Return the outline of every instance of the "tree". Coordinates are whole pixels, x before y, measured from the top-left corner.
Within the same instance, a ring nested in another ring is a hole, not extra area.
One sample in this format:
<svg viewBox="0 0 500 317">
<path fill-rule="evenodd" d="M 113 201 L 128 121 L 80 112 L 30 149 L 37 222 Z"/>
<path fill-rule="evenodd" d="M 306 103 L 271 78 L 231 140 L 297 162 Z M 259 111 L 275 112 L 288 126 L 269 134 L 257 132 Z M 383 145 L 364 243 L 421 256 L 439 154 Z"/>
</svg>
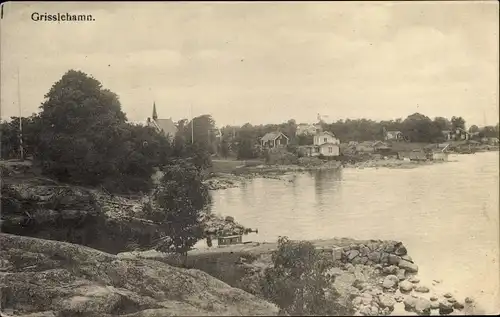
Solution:
<svg viewBox="0 0 500 317">
<path fill-rule="evenodd" d="M 201 171 L 191 164 L 179 162 L 174 165 L 168 165 L 163 168 L 164 175 L 161 180 L 160 184 L 152 196 L 159 209 L 151 220 L 162 223 L 165 228 L 164 232 L 168 233 L 169 237 L 163 240 L 156 248 L 161 252 L 172 251 L 186 255 L 187 251 L 198 241 L 202 238 L 203 232 L 201 224 L 199 219 L 202 211 L 209 205 L 211 201 L 208 188 L 203 182 Z"/>
<path fill-rule="evenodd" d="M 263 294 L 266 298 L 279 306 L 286 314 L 293 315 L 349 315 L 350 311 L 337 303 L 338 294 L 333 286 L 334 277 L 327 272 L 333 267 L 333 261 L 317 251 L 312 243 L 303 241 L 299 242 L 290 241 L 285 237 L 281 237 L 278 241 L 278 250 L 272 254 L 273 267 L 265 270 L 264 277 L 261 284 Z"/>
<path fill-rule="evenodd" d="M 433 121 L 435 126 L 439 129 L 439 131 L 451 130 L 452 128 L 452 123 L 447 119 L 443 117 L 435 117 Z"/>
<path fill-rule="evenodd" d="M 402 123 L 402 131 L 404 135 L 408 137 L 413 142 L 434 142 L 435 139 L 441 136 L 441 133 L 432 121 L 426 116 L 419 113 L 414 113 L 406 118 Z"/>
<path fill-rule="evenodd" d="M 152 186 L 151 176 L 156 166 L 166 163 L 171 153 L 168 141 L 154 130 L 146 127 L 130 125 L 121 109 L 120 103 L 117 95 L 107 89 L 103 89 L 100 82 L 82 72 L 71 70 L 52 86 L 40 108 L 40 133 L 36 159 L 41 163 L 43 172 L 62 181 L 93 186 L 100 185 L 111 191 L 148 191 Z"/>
<path fill-rule="evenodd" d="M 453 130 L 460 129 L 465 129 L 465 120 L 461 117 L 457 117 L 453 116 L 451 120 L 452 128 Z"/>
<path fill-rule="evenodd" d="M 469 129 L 469 133 L 475 133 L 479 132 L 479 127 L 476 125 L 472 125 Z"/>
<path fill-rule="evenodd" d="M 9 122 L 5 121 L 1 123 L 0 127 L 1 131 L 1 155 L 3 159 L 18 158 L 20 155 L 20 141 L 19 117 L 11 117 Z M 23 133 L 22 133 L 24 156 L 25 158 L 30 155 L 35 156 L 40 129 L 40 123 L 41 123 L 37 114 L 33 114 L 31 117 L 22 117 L 22 123 Z"/>
</svg>

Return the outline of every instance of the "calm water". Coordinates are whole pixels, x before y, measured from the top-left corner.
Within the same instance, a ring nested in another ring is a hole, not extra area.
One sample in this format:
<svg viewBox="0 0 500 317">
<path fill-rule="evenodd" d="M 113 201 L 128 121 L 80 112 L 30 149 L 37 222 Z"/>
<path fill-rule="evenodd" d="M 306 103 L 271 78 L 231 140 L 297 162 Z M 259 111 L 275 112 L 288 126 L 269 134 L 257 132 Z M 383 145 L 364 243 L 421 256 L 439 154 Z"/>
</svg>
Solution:
<svg viewBox="0 0 500 317">
<path fill-rule="evenodd" d="M 280 235 L 296 239 L 319 239 L 337 237 L 350 237 L 362 239 L 392 239 L 401 241 L 407 246 L 409 253 L 420 267 L 419 275 L 423 283 L 429 285 L 433 279 L 442 280 L 438 287 L 444 291 L 450 291 L 461 299 L 469 295 L 475 297 L 484 309 L 491 313 L 499 311 L 499 187 L 499 152 L 489 152 L 472 155 L 452 156 L 449 163 L 410 169 L 346 169 L 336 172 L 321 172 L 289 176 L 291 182 L 268 179 L 255 179 L 247 182 L 242 187 L 214 192 L 214 212 L 225 216 L 229 215 L 245 226 L 259 229 L 259 234 L 246 236 L 247 241 L 275 241 Z"/>
</svg>

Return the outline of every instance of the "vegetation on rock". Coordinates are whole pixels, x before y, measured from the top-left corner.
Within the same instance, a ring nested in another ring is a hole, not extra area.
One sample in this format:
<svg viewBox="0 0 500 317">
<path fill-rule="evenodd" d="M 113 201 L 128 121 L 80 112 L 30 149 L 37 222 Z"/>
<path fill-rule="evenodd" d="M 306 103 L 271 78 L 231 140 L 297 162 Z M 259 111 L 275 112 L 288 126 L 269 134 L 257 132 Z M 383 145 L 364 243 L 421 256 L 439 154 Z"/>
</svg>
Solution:
<svg viewBox="0 0 500 317">
<path fill-rule="evenodd" d="M 285 237 L 281 237 L 278 241 L 278 248 L 272 257 L 274 266 L 265 270 L 263 279 L 261 284 L 264 297 L 278 305 L 284 313 L 291 315 L 342 315 L 349 314 L 348 310 L 337 302 L 338 294 L 333 285 L 336 278 L 328 273 L 334 266 L 333 260 L 325 256 L 315 248 L 311 242 L 302 241 L 298 242 L 291 241 Z"/>
</svg>

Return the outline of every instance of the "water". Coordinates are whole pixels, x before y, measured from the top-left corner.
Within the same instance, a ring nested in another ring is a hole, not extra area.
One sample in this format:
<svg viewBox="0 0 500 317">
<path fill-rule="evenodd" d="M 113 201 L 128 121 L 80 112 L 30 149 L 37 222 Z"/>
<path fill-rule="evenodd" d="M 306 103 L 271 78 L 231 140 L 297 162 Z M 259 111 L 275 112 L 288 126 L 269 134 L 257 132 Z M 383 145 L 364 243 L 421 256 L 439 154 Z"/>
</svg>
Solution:
<svg viewBox="0 0 500 317">
<path fill-rule="evenodd" d="M 293 239 L 323 239 L 335 237 L 351 237 L 361 239 L 390 239 L 402 241 L 419 267 L 419 278 L 430 286 L 432 279 L 443 280 L 438 286 L 441 290 L 453 293 L 462 300 L 467 296 L 473 296 L 488 313 L 500 312 L 499 295 L 499 152 L 488 152 L 471 155 L 450 156 L 450 163 L 424 166 L 413 169 L 346 169 L 339 171 L 318 172 L 290 176 L 291 182 L 269 179 L 255 179 L 249 181 L 239 188 L 217 191 L 213 195 L 214 200 L 213 211 L 224 216 L 232 216 L 243 225 L 260 230 L 258 234 L 246 236 L 246 240 L 259 241 L 276 241 L 279 236 L 287 236 Z"/>
</svg>

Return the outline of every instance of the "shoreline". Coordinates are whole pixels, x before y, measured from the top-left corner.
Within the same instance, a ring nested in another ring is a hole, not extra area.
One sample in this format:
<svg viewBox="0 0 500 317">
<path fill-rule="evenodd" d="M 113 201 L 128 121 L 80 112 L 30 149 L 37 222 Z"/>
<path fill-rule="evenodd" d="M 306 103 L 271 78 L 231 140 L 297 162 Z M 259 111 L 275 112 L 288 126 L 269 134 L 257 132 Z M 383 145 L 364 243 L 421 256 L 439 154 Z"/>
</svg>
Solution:
<svg viewBox="0 0 500 317">
<path fill-rule="evenodd" d="M 391 169 L 411 169 L 426 166 L 435 165 L 453 162 L 454 161 L 407 161 L 395 159 L 374 159 L 360 162 L 343 164 L 337 161 L 330 161 L 320 165 L 309 166 L 295 165 L 261 165 L 250 167 L 241 167 L 232 171 L 212 173 L 205 182 L 209 187 L 210 190 L 221 190 L 240 187 L 241 183 L 248 180 L 258 178 L 263 178 L 281 180 L 287 182 L 292 182 L 285 177 L 309 172 L 326 171 L 332 171 L 346 169 L 384 168 Z"/>
<path fill-rule="evenodd" d="M 418 276 L 418 265 L 414 263 L 403 243 L 389 240 L 358 240 L 350 238 L 331 238 L 333 239 L 309 240 L 316 248 L 332 259 L 335 265 L 330 273 L 336 276 L 334 285 L 339 293 L 341 302 L 352 304 L 356 315 L 366 316 L 383 315 L 423 315 L 436 314 L 440 315 L 477 314 L 479 309 L 475 300 L 470 297 L 458 298 L 452 290 L 447 290 L 442 280 L 434 280 L 430 283 Z M 258 282 L 266 268 L 272 266 L 271 253 L 277 249 L 277 242 L 251 242 L 246 244 L 194 249 L 188 252 L 187 267 L 203 271 L 234 287 L 242 289 L 252 294 L 259 296 Z M 156 260 L 178 267 L 182 262 L 177 256 L 154 251 L 120 253 L 118 257 Z M 217 263 L 216 267 L 209 263 Z"/>
</svg>

